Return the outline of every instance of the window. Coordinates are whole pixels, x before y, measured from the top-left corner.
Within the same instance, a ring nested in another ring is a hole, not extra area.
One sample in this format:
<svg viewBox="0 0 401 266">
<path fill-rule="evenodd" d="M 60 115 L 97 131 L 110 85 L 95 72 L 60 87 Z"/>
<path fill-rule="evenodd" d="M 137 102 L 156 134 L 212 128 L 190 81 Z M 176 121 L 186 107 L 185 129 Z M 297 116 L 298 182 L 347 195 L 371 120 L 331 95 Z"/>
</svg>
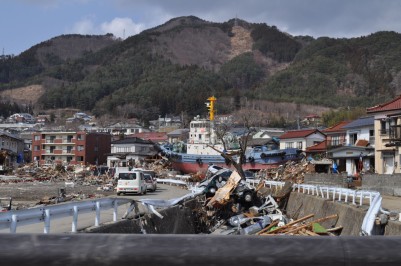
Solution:
<svg viewBox="0 0 401 266">
<path fill-rule="evenodd" d="M 83 156 L 76 156 L 76 161 L 79 162 L 83 162 Z"/>
<path fill-rule="evenodd" d="M 35 135 L 34 138 L 35 141 L 39 141 L 41 139 L 40 136 L 41 135 Z"/>
<path fill-rule="evenodd" d="M 303 145 L 302 141 L 299 141 L 297 144 L 297 148 L 300 149 L 304 148 L 303 147 Z"/>
<path fill-rule="evenodd" d="M 386 125 L 386 123 L 387 125 L 386 120 L 381 120 L 380 123 L 380 134 L 387 134 Z"/>
<path fill-rule="evenodd" d="M 84 146 L 83 145 L 79 145 L 78 147 L 77 145 L 77 150 L 79 151 L 83 151 L 84 150 Z"/>
<path fill-rule="evenodd" d="M 84 140 L 84 136 L 82 134 L 78 134 L 77 136 L 77 140 Z"/>
<path fill-rule="evenodd" d="M 293 142 L 286 142 L 285 144 L 285 148 L 293 148 Z"/>
<path fill-rule="evenodd" d="M 331 145 L 334 146 L 339 146 L 341 144 L 340 141 L 340 136 L 332 136 L 331 141 Z"/>
<path fill-rule="evenodd" d="M 349 139 L 350 143 L 348 144 L 354 145 L 356 142 L 358 138 L 358 134 L 356 133 L 353 133 L 349 134 Z"/>
<path fill-rule="evenodd" d="M 136 180 L 137 176 L 136 173 L 119 173 L 119 179 L 122 180 Z"/>
<path fill-rule="evenodd" d="M 39 151 L 40 150 L 40 146 L 39 145 L 35 145 L 34 147 L 34 151 Z"/>
</svg>

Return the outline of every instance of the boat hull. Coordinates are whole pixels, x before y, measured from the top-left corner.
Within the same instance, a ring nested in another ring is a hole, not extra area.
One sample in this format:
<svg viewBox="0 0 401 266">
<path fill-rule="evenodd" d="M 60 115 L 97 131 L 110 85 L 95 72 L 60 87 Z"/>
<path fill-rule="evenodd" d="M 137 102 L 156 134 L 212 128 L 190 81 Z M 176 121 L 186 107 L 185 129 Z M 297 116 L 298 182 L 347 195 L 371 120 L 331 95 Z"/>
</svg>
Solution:
<svg viewBox="0 0 401 266">
<path fill-rule="evenodd" d="M 230 162 L 225 160 L 221 155 L 189 154 L 185 153 L 178 153 L 165 150 L 162 152 L 169 160 L 172 164 L 172 168 L 177 171 L 179 171 L 184 174 L 196 174 L 205 175 L 210 165 L 221 166 L 219 167 L 234 169 L 234 168 Z M 287 149 L 285 150 L 275 150 L 263 153 L 251 153 L 250 156 L 245 156 L 245 162 L 242 166 L 243 170 L 257 171 L 267 169 L 275 169 L 289 161 L 300 161 L 303 157 L 299 151 L 295 149 Z M 238 161 L 239 157 L 233 157 L 233 160 Z"/>
<path fill-rule="evenodd" d="M 204 163 L 198 163 L 177 161 L 173 161 L 172 166 L 174 170 L 179 171 L 184 174 L 198 174 L 202 176 L 204 176 L 206 173 L 210 164 Z M 243 170 L 258 171 L 265 169 L 275 169 L 277 168 L 285 162 L 271 164 L 251 163 L 248 162 L 242 165 Z M 218 166 L 225 168 L 234 169 L 234 168 L 231 164 L 227 164 L 224 162 L 222 163 L 212 163 L 213 165 Z"/>
</svg>

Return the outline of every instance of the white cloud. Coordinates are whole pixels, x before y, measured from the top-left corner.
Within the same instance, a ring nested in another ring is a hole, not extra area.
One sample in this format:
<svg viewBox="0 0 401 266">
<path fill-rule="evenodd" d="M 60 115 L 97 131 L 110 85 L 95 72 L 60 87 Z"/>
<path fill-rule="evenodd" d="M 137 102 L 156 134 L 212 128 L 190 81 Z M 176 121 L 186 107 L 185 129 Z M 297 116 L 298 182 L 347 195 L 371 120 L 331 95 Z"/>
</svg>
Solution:
<svg viewBox="0 0 401 266">
<path fill-rule="evenodd" d="M 113 20 L 109 22 L 105 22 L 100 25 L 100 28 L 103 33 L 112 33 L 114 36 L 122 38 L 138 34 L 146 28 L 143 24 L 133 22 L 132 19 L 128 18 L 114 18 Z"/>
<path fill-rule="evenodd" d="M 69 31 L 69 32 L 79 34 L 96 34 L 96 30 L 94 24 L 91 19 L 87 18 L 75 23 L 73 27 Z"/>
<path fill-rule="evenodd" d="M 110 21 L 101 23 L 97 25 L 94 23 L 93 18 L 86 18 L 79 21 L 74 24 L 73 27 L 67 30 L 68 33 L 79 34 L 84 34 L 82 35 L 88 34 L 90 35 L 111 33 L 115 36 L 121 38 L 126 38 L 130 36 L 135 35 L 146 29 L 145 25 L 140 23 L 136 23 L 129 18 L 119 18 L 117 17 Z"/>
</svg>

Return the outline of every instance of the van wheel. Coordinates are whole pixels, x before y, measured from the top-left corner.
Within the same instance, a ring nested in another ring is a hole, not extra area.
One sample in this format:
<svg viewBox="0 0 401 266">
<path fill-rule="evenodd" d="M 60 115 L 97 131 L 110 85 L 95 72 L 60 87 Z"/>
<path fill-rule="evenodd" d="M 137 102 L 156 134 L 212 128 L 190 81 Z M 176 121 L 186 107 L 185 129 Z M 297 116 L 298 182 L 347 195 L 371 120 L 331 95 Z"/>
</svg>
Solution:
<svg viewBox="0 0 401 266">
<path fill-rule="evenodd" d="M 122 194 L 119 192 L 117 192 L 117 196 L 120 196 Z"/>
<path fill-rule="evenodd" d="M 147 194 L 147 190 L 146 188 L 143 194 L 146 195 Z"/>
</svg>

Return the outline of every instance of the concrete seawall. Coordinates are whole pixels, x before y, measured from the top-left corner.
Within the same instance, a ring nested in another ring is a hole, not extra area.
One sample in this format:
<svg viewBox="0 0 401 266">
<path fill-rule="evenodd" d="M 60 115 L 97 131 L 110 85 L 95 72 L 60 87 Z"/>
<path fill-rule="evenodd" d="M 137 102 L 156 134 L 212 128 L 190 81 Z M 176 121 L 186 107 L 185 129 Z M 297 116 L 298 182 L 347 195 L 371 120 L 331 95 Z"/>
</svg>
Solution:
<svg viewBox="0 0 401 266">
<path fill-rule="evenodd" d="M 192 200 L 181 205 L 172 207 L 159 212 L 165 217 L 162 219 L 153 214 L 147 214 L 142 217 L 142 226 L 138 219 L 129 219 L 121 221 L 87 229 L 86 232 L 91 233 L 109 233 L 132 234 L 140 234 L 143 230 L 148 234 L 195 234 L 199 231 L 197 227 L 199 224 L 193 210 L 197 208 L 197 200 Z M 363 220 L 368 206 L 358 206 L 325 199 L 316 196 L 293 192 L 292 191 L 286 205 L 286 212 L 289 217 L 295 219 L 303 217 L 310 214 L 315 214 L 312 219 L 316 219 L 336 214 L 338 215 L 338 219 L 333 219 L 320 223 L 327 228 L 340 226 L 344 227 L 341 233 L 342 236 L 359 236 Z M 389 221 L 388 225 L 384 228 L 378 226 L 375 228 L 377 233 L 388 235 L 401 235 L 401 222 L 393 221 Z"/>
<path fill-rule="evenodd" d="M 367 190 L 372 190 L 380 192 L 382 195 L 397 196 L 401 196 L 401 174 L 386 175 L 370 174 L 365 174 L 362 178 L 362 189 Z"/>
<path fill-rule="evenodd" d="M 320 223 L 327 228 L 342 226 L 343 228 L 341 235 L 358 236 L 360 232 L 361 227 L 367 208 L 367 206 L 358 207 L 325 199 L 315 196 L 299 193 L 291 193 L 288 202 L 286 210 L 288 216 L 294 219 L 300 218 L 310 214 L 314 214 L 313 220 L 336 214 L 338 215 L 338 219 L 333 219 Z"/>
</svg>

